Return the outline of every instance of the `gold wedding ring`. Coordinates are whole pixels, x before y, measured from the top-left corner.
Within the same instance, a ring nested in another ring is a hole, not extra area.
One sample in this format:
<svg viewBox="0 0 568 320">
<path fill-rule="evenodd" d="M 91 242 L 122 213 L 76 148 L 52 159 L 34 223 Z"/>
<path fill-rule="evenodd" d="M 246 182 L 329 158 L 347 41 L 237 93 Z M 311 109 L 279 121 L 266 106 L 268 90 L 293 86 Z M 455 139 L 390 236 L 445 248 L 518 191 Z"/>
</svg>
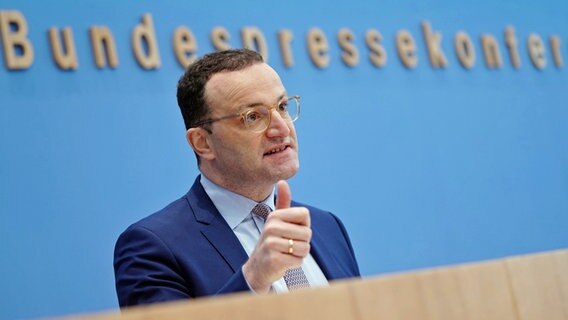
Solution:
<svg viewBox="0 0 568 320">
<path fill-rule="evenodd" d="M 288 243 L 289 245 L 288 250 L 288 254 L 293 254 L 294 250 L 293 246 L 294 244 L 294 240 L 292 239 L 288 239 Z"/>
</svg>

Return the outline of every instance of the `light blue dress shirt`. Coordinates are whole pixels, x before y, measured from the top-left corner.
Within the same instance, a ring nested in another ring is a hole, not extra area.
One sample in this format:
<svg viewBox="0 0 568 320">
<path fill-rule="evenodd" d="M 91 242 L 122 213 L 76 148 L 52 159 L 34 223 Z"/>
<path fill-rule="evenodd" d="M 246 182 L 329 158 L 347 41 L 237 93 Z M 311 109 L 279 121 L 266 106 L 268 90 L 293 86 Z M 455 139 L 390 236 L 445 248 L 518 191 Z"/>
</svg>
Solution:
<svg viewBox="0 0 568 320">
<path fill-rule="evenodd" d="M 256 201 L 245 197 L 223 188 L 210 181 L 205 175 L 201 174 L 200 182 L 213 203 L 235 234 L 249 257 L 253 251 L 259 239 L 264 226 L 264 220 L 256 215 L 252 214 L 252 209 L 257 205 Z M 302 268 L 309 282 L 311 287 L 316 287 L 327 286 L 328 282 L 320 268 L 310 253 L 303 261 Z M 288 289 L 283 278 L 281 278 L 272 284 L 272 289 L 277 292 L 287 292 Z M 271 194 L 263 202 L 275 211 L 274 196 L 274 189 Z"/>
</svg>

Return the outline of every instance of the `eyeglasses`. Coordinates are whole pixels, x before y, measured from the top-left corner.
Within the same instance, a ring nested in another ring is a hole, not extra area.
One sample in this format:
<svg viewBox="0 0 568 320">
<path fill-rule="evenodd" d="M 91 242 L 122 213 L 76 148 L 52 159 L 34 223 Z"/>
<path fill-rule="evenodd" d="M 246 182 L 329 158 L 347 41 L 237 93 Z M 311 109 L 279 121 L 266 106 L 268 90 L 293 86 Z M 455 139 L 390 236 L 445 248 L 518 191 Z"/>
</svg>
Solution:
<svg viewBox="0 0 568 320">
<path fill-rule="evenodd" d="M 263 132 L 268 128 L 271 122 L 272 112 L 273 108 L 277 111 L 281 118 L 291 123 L 296 121 L 300 115 L 300 96 L 291 96 L 271 107 L 261 106 L 256 106 L 241 112 L 216 118 L 208 119 L 197 122 L 193 127 L 198 127 L 222 120 L 240 117 L 246 129 L 255 132 Z"/>
</svg>

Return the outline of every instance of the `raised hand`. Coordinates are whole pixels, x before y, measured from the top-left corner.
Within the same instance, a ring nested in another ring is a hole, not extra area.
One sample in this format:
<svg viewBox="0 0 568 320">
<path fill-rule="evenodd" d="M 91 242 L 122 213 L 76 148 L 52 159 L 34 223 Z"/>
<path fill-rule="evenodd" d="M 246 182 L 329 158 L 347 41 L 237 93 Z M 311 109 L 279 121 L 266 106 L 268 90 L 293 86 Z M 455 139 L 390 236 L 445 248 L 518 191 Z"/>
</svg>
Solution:
<svg viewBox="0 0 568 320">
<path fill-rule="evenodd" d="M 268 292 L 272 283 L 282 277 L 287 270 L 301 265 L 304 257 L 308 256 L 310 249 L 310 243 L 312 232 L 310 226 L 310 217 L 308 209 L 303 207 L 291 207 L 291 191 L 286 181 L 280 180 L 277 185 L 278 195 L 276 203 L 276 210 L 268 215 L 262 232 L 256 246 L 248 260 L 243 267 L 244 276 L 254 291 L 259 293 Z M 293 240 L 292 250 L 290 250 L 291 240 Z"/>
</svg>

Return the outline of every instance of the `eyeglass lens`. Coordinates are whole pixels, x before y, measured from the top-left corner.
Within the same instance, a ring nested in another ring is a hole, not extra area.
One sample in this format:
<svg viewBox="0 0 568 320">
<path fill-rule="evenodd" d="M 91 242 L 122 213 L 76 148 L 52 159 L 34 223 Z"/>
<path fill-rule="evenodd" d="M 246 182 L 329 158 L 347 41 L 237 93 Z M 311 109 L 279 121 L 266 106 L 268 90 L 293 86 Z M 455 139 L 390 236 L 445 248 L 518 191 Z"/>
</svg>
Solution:
<svg viewBox="0 0 568 320">
<path fill-rule="evenodd" d="M 296 121 L 299 116 L 299 102 L 297 97 L 291 97 L 286 101 L 281 103 L 276 106 L 269 108 L 262 106 L 252 109 L 245 113 L 243 116 L 244 123 L 247 128 L 254 131 L 263 131 L 269 127 L 272 116 L 272 109 L 276 110 L 282 119 L 292 122 Z"/>
</svg>

